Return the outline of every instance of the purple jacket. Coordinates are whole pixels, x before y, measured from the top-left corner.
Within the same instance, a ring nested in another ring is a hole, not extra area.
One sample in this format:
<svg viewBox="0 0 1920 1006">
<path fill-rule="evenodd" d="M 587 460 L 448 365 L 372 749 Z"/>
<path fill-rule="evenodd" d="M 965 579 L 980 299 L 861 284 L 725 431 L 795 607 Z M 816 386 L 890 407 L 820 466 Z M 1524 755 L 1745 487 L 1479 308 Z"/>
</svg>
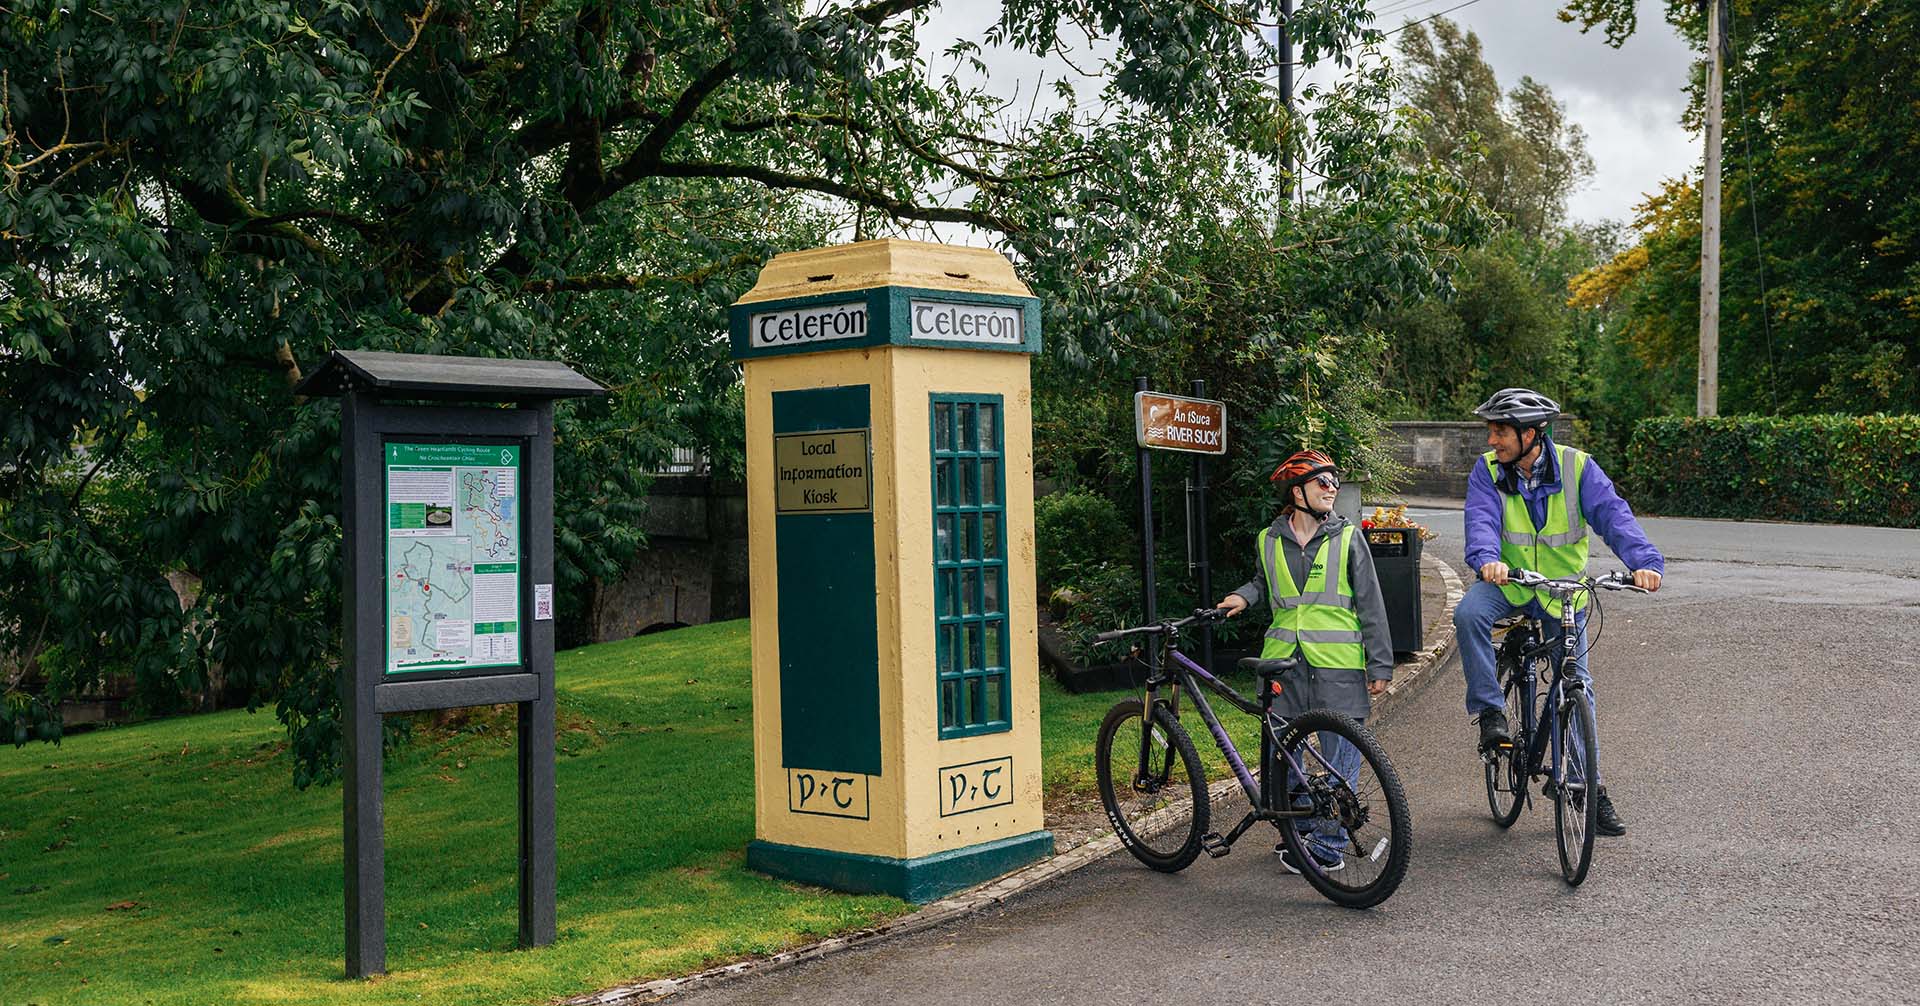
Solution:
<svg viewBox="0 0 1920 1006">
<path fill-rule="evenodd" d="M 1477 571 L 1490 562 L 1499 561 L 1503 504 L 1500 494 L 1517 491 L 1526 502 L 1536 531 L 1545 524 L 1547 499 L 1561 490 L 1563 480 L 1551 440 L 1546 442 L 1549 470 L 1538 491 L 1527 488 L 1526 481 L 1504 465 L 1499 486 L 1483 463 L 1476 463 L 1469 474 L 1464 513 L 1466 560 L 1471 571 Z M 1588 525 L 1631 570 L 1648 569 L 1664 575 L 1664 557 L 1648 539 L 1629 506 L 1596 461 L 1589 457 L 1582 471 L 1580 490 L 1581 509 Z"/>
</svg>

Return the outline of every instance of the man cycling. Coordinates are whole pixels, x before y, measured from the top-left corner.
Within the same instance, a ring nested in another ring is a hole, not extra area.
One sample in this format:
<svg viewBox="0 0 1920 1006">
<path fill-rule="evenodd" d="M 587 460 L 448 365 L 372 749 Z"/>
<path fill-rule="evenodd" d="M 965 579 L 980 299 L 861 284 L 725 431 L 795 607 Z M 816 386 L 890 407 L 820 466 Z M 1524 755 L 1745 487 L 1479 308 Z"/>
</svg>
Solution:
<svg viewBox="0 0 1920 1006">
<path fill-rule="evenodd" d="M 1539 618 L 1550 638 L 1559 637 L 1562 608 L 1544 592 L 1510 583 L 1509 570 L 1523 567 L 1555 578 L 1583 576 L 1589 553 L 1587 530 L 1590 526 L 1632 571 L 1634 584 L 1650 592 L 1659 589 L 1665 562 L 1601 467 L 1583 452 L 1553 443 L 1549 424 L 1561 413 L 1557 402 L 1529 389 L 1508 388 L 1498 391 L 1473 411 L 1487 423 L 1489 451 L 1469 473 L 1464 512 L 1466 559 L 1479 578 L 1456 607 L 1454 620 L 1467 686 L 1466 710 L 1478 719 L 1481 751 L 1511 741 L 1490 631 L 1497 620 L 1524 609 Z M 1604 785 L 1597 787 L 1596 835 L 1617 836 L 1626 832 Z M 1586 666 L 1585 595 L 1575 601 L 1579 637 L 1572 674 L 1584 683 L 1590 703 L 1594 692 Z"/>
</svg>

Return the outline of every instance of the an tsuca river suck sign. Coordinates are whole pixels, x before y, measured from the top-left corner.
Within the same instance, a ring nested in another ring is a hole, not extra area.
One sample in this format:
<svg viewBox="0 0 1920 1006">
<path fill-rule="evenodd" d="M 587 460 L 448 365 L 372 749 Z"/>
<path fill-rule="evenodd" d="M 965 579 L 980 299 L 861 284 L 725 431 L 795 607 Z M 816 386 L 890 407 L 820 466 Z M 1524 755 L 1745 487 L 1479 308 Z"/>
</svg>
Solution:
<svg viewBox="0 0 1920 1006">
<path fill-rule="evenodd" d="M 1136 416 L 1136 440 L 1137 446 L 1216 455 L 1224 454 L 1226 449 L 1226 408 L 1223 402 L 1144 392 L 1135 394 Z"/>
</svg>

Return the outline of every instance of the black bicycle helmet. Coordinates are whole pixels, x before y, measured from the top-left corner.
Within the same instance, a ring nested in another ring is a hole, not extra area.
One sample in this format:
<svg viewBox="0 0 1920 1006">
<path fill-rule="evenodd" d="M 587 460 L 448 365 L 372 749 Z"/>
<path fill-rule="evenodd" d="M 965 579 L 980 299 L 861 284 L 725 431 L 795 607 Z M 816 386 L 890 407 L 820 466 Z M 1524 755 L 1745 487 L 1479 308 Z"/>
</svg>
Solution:
<svg viewBox="0 0 1920 1006">
<path fill-rule="evenodd" d="M 1543 428 L 1560 414 L 1560 406 L 1553 400 L 1537 392 L 1522 388 L 1505 388 L 1496 392 L 1474 410 L 1474 414 L 1484 420 L 1513 426 L 1517 428 Z"/>
</svg>

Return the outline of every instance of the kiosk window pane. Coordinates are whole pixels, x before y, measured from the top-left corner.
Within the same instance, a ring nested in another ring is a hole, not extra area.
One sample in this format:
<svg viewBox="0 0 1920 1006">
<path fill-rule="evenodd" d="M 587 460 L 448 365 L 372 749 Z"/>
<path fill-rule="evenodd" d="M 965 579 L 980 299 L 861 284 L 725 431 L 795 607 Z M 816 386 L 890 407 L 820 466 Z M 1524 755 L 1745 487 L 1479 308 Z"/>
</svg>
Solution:
<svg viewBox="0 0 1920 1006">
<path fill-rule="evenodd" d="M 952 405 L 944 402 L 935 402 L 933 410 L 933 426 L 936 451 L 949 451 L 953 449 L 952 415 Z"/>
<path fill-rule="evenodd" d="M 941 514 L 936 517 L 936 542 L 935 557 L 937 562 L 952 562 L 956 557 L 957 551 L 955 537 L 955 514 Z"/>
<path fill-rule="evenodd" d="M 933 470 L 936 662 L 941 737 L 961 737 L 1010 729 L 1010 717 L 1005 504 L 1004 403 L 998 395 L 935 394 L 930 401 L 930 442 Z"/>
</svg>

